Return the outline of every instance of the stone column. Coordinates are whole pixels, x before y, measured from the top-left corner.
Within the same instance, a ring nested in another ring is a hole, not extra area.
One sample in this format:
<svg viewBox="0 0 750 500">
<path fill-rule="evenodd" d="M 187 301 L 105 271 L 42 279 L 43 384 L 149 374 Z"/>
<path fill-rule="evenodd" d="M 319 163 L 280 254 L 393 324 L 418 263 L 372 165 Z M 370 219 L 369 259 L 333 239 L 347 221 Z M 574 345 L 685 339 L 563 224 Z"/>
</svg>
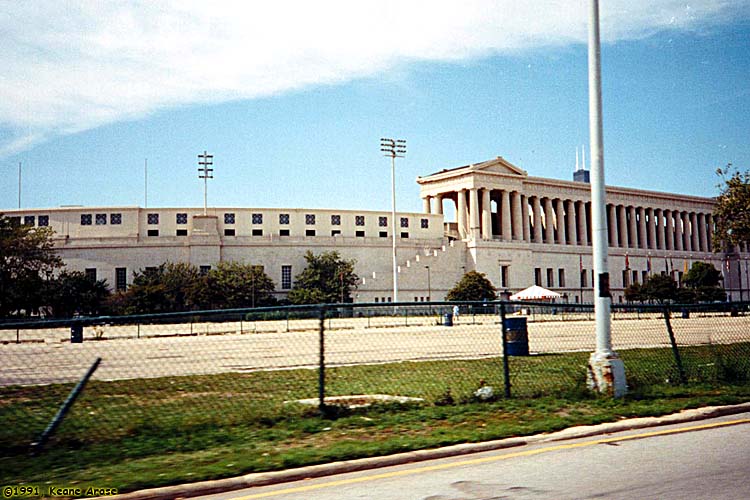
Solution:
<svg viewBox="0 0 750 500">
<path fill-rule="evenodd" d="M 467 218 L 466 209 L 466 189 L 462 189 L 457 192 L 457 203 L 456 216 L 459 235 L 461 239 L 467 238 L 467 233 L 466 222 Z"/>
<path fill-rule="evenodd" d="M 471 188 L 469 191 L 469 203 L 470 235 L 472 239 L 476 240 L 480 239 L 480 228 L 478 190 L 478 188 Z"/>
<path fill-rule="evenodd" d="M 512 237 L 511 232 L 511 213 L 510 194 L 507 190 L 502 191 L 501 206 L 502 235 L 502 241 L 511 241 Z"/>
<path fill-rule="evenodd" d="M 664 217 L 667 223 L 664 229 L 664 248 L 667 250 L 674 250 L 674 227 L 672 223 L 672 210 L 664 210 Z"/>
<path fill-rule="evenodd" d="M 545 203 L 544 208 L 546 225 L 545 226 L 545 243 L 550 244 L 554 244 L 554 236 L 553 213 L 553 204 L 551 198 L 545 198 Z"/>
<path fill-rule="evenodd" d="M 431 213 L 431 198 L 433 198 L 429 196 L 425 196 L 423 199 L 423 211 L 426 215 Z"/>
<path fill-rule="evenodd" d="M 521 203 L 521 194 L 515 191 L 511 193 L 512 203 L 512 234 L 513 240 L 521 240 L 523 236 L 522 224 Z"/>
<path fill-rule="evenodd" d="M 664 217 L 661 209 L 653 209 L 654 217 L 654 223 L 656 227 L 656 238 L 655 242 L 656 244 L 655 248 L 660 249 L 665 249 L 665 231 L 663 219 Z"/>
<path fill-rule="evenodd" d="M 676 211 L 675 210 L 674 215 L 675 242 L 675 250 L 680 251 L 684 250 L 683 241 L 683 227 L 682 223 L 683 221 L 682 212 Z"/>
<path fill-rule="evenodd" d="M 618 246 L 617 230 L 617 226 L 616 207 L 612 204 L 608 204 L 609 217 L 609 221 L 608 228 L 609 246 L 614 247 Z"/>
<path fill-rule="evenodd" d="M 707 252 L 706 223 L 706 218 L 704 213 L 698 213 L 698 222 L 699 244 L 699 248 L 701 252 Z"/>
<path fill-rule="evenodd" d="M 521 203 L 522 225 L 522 238 L 524 242 L 530 242 L 530 231 L 529 208 L 529 200 L 525 195 L 521 195 Z"/>
<path fill-rule="evenodd" d="M 646 215 L 648 219 L 647 223 L 648 239 L 647 244 L 647 248 L 652 249 L 656 249 L 656 225 L 654 219 L 655 216 L 654 209 L 650 208 L 646 208 Z"/>
<path fill-rule="evenodd" d="M 628 229 L 626 213 L 626 207 L 622 205 L 618 205 L 617 209 L 619 234 L 622 242 L 620 246 L 624 248 L 628 248 Z"/>
<path fill-rule="evenodd" d="M 695 252 L 700 251 L 699 236 L 697 217 L 697 213 L 693 212 L 690 215 L 691 244 L 691 251 Z"/>
<path fill-rule="evenodd" d="M 534 196 L 532 199 L 533 223 L 534 229 L 534 243 L 543 243 L 543 237 L 542 233 L 543 229 L 541 221 L 541 205 L 540 200 L 538 196 Z"/>
<path fill-rule="evenodd" d="M 637 235 L 637 228 L 636 211 L 635 207 L 631 206 L 626 209 L 627 213 L 628 223 L 628 248 L 638 248 Z"/>
<path fill-rule="evenodd" d="M 482 215 L 481 220 L 481 239 L 488 240 L 492 239 L 492 230 L 491 211 L 490 190 L 485 188 L 482 191 L 482 196 L 481 211 Z"/>
<path fill-rule="evenodd" d="M 558 234 L 557 237 L 557 243 L 564 245 L 566 244 L 566 233 L 564 213 L 564 204 L 562 199 L 556 199 L 556 218 Z"/>
<path fill-rule="evenodd" d="M 706 214 L 706 228 L 707 234 L 706 238 L 707 246 L 707 252 L 713 252 L 713 229 L 714 231 L 713 225 L 712 214 Z"/>
<path fill-rule="evenodd" d="M 432 213 L 435 214 L 443 214 L 443 205 L 442 207 L 443 200 L 443 196 L 442 194 L 438 194 L 435 198 L 435 203 L 432 208 Z"/>
<path fill-rule="evenodd" d="M 645 211 L 643 207 L 636 207 L 636 215 L 638 219 L 638 232 L 639 248 L 648 248 L 646 222 Z"/>
<path fill-rule="evenodd" d="M 571 200 L 566 200 L 565 202 L 566 208 L 567 232 L 571 245 L 578 245 L 578 239 L 576 217 L 575 203 Z"/>
<path fill-rule="evenodd" d="M 579 201 L 575 203 L 576 209 L 576 217 L 578 226 L 577 231 L 580 244 L 584 246 L 588 245 L 587 236 L 586 204 L 584 201 Z"/>
<path fill-rule="evenodd" d="M 682 212 L 683 230 L 683 249 L 690 252 L 692 239 L 690 224 L 690 214 L 687 212 Z"/>
</svg>

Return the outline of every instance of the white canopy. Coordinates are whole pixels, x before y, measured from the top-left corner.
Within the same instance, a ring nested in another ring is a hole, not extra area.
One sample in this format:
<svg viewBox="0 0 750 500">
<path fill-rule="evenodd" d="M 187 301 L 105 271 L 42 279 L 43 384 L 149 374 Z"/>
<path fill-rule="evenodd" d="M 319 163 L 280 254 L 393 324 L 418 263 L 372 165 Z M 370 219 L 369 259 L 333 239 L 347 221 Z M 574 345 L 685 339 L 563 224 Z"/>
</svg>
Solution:
<svg viewBox="0 0 750 500">
<path fill-rule="evenodd" d="M 548 300 L 560 298 L 561 294 L 544 288 L 537 285 L 533 285 L 511 296 L 509 300 L 520 301 Z"/>
</svg>

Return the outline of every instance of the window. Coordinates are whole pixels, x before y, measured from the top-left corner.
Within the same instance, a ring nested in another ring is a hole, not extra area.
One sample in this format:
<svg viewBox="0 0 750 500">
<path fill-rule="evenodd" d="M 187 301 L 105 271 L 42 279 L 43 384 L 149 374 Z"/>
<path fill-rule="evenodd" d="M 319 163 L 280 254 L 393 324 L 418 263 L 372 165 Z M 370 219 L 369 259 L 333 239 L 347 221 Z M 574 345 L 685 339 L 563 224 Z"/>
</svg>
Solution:
<svg viewBox="0 0 750 500">
<path fill-rule="evenodd" d="M 546 272 L 547 276 L 547 287 L 552 288 L 550 287 L 554 287 L 554 270 L 551 268 L 547 268 Z"/>
<path fill-rule="evenodd" d="M 150 225 L 154 225 L 159 224 L 159 214 L 157 213 L 151 213 L 147 215 L 147 223 Z"/>
<path fill-rule="evenodd" d="M 252 224 L 263 224 L 263 214 L 259 213 L 253 213 L 251 217 Z"/>
<path fill-rule="evenodd" d="M 638 283 L 638 271 L 632 271 L 632 282 L 634 283 Z"/>
<path fill-rule="evenodd" d="M 279 233 L 280 236 L 290 236 L 290 230 L 288 229 L 281 229 Z"/>
<path fill-rule="evenodd" d="M 387 231 L 380 231 L 379 233 L 379 237 L 383 238 L 387 238 L 388 236 L 388 235 Z"/>
<path fill-rule="evenodd" d="M 510 287 L 509 282 L 509 267 L 508 265 L 505 265 L 501 266 L 501 287 L 506 288 Z"/>
<path fill-rule="evenodd" d="M 355 217 L 355 225 L 358 226 L 364 226 L 365 224 L 365 217 L 360 215 L 356 216 Z"/>
<path fill-rule="evenodd" d="M 32 216 L 25 216 L 24 219 L 24 225 L 30 226 L 34 226 L 35 224 L 35 216 L 31 215 Z"/>
<path fill-rule="evenodd" d="M 339 215 L 331 215 L 331 225 L 340 225 L 341 223 L 341 216 Z"/>
<path fill-rule="evenodd" d="M 289 214 L 279 214 L 279 224 L 284 225 L 288 225 L 289 223 L 290 217 L 289 219 Z"/>
<path fill-rule="evenodd" d="M 84 271 L 85 277 L 92 281 L 96 281 L 97 279 L 97 272 L 96 268 L 86 268 Z"/>
<path fill-rule="evenodd" d="M 587 273 L 585 269 L 580 271 L 580 287 L 583 288 L 588 287 L 587 280 Z"/>
<path fill-rule="evenodd" d="M 252 236 L 263 236 L 263 230 L 259 228 L 255 229 L 252 229 Z"/>
<path fill-rule="evenodd" d="M 281 288 L 285 290 L 291 289 L 292 279 L 292 265 L 281 265 Z"/>
<path fill-rule="evenodd" d="M 341 230 L 332 230 L 331 232 L 331 236 L 333 237 L 341 235 Z"/>
<path fill-rule="evenodd" d="M 316 231 L 313 229 L 307 229 L 305 235 L 306 236 L 316 236 Z"/>
<path fill-rule="evenodd" d="M 147 232 L 147 236 L 152 237 L 159 236 L 159 230 L 157 229 L 148 229 Z"/>
<path fill-rule="evenodd" d="M 425 218 L 422 218 L 421 221 L 421 228 L 424 229 L 428 229 L 429 227 L 429 219 Z"/>
<path fill-rule="evenodd" d="M 187 224 L 188 220 L 188 214 L 186 213 L 177 213 L 176 216 L 176 223 L 179 225 L 183 225 Z"/>
<path fill-rule="evenodd" d="M 126 268 L 115 268 L 115 287 L 116 291 L 125 291 L 127 286 L 127 272 Z"/>
<path fill-rule="evenodd" d="M 81 225 L 91 225 L 92 223 L 92 215 L 90 214 L 81 214 Z"/>
<path fill-rule="evenodd" d="M 49 226 L 49 216 L 47 215 L 40 215 L 38 218 L 38 226 L 41 227 L 45 227 Z"/>
<path fill-rule="evenodd" d="M 409 219 L 405 217 L 401 217 L 400 220 L 400 227 L 403 228 L 408 228 L 409 226 Z"/>
<path fill-rule="evenodd" d="M 646 271 L 642 271 L 642 282 L 645 283 L 647 281 L 648 277 L 648 272 Z"/>
<path fill-rule="evenodd" d="M 202 265 L 200 266 L 199 267 L 199 273 L 202 275 L 204 275 L 208 274 L 211 269 L 211 266 L 209 265 Z"/>
<path fill-rule="evenodd" d="M 623 270 L 622 273 L 622 283 L 623 287 L 628 287 L 629 285 L 629 275 L 627 270 Z"/>
<path fill-rule="evenodd" d="M 534 284 L 538 286 L 542 286 L 542 275 L 541 268 L 535 268 L 534 271 Z"/>
<path fill-rule="evenodd" d="M 187 236 L 188 234 L 188 233 L 187 229 L 177 229 L 176 232 L 176 236 Z"/>
<path fill-rule="evenodd" d="M 115 225 L 121 225 L 122 221 L 122 214 L 118 213 L 112 213 L 114 214 L 110 214 L 110 224 Z"/>
<path fill-rule="evenodd" d="M 407 232 L 401 232 L 400 234 L 402 239 L 408 239 L 409 237 L 409 233 Z"/>
<path fill-rule="evenodd" d="M 98 225 L 106 225 L 107 223 L 107 214 L 96 214 L 95 217 L 95 224 Z"/>
<path fill-rule="evenodd" d="M 363 230 L 358 230 L 355 232 L 355 236 L 358 237 L 365 237 L 365 231 Z"/>
<path fill-rule="evenodd" d="M 226 224 L 230 225 L 235 224 L 235 214 L 233 213 L 225 213 L 224 216 L 224 224 Z M 255 216 L 255 214 L 253 214 L 253 219 Z"/>
<path fill-rule="evenodd" d="M 561 268 L 559 269 L 558 270 L 558 286 L 562 288 L 566 286 L 565 283 L 565 270 Z"/>
<path fill-rule="evenodd" d="M 387 227 L 388 223 L 388 218 L 385 216 L 380 216 L 378 220 L 379 227 Z"/>
<path fill-rule="evenodd" d="M 375 303 L 378 303 L 379 301 L 379 297 L 375 297 L 374 300 Z"/>
<path fill-rule="evenodd" d="M 315 225 L 316 221 L 316 219 L 315 214 L 306 214 L 305 217 L 305 221 L 306 225 Z"/>
<path fill-rule="evenodd" d="M 235 236 L 236 234 L 236 232 L 234 228 L 225 228 L 224 231 L 224 236 Z"/>
</svg>

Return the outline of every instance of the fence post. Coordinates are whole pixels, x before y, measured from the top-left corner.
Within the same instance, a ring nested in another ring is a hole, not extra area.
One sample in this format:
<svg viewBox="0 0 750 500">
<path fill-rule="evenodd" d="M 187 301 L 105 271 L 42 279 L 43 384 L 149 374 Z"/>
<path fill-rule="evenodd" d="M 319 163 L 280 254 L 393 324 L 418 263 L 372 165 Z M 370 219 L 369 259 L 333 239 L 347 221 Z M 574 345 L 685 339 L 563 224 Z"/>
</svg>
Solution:
<svg viewBox="0 0 750 500">
<path fill-rule="evenodd" d="M 501 327 L 502 337 L 503 359 L 504 388 L 504 394 L 506 398 L 511 398 L 511 387 L 509 375 L 509 362 L 507 352 L 507 336 L 505 320 L 505 305 L 503 301 L 500 304 Z"/>
<path fill-rule="evenodd" d="M 680 380 L 682 384 L 686 384 L 687 381 L 683 366 L 670 320 L 670 311 L 667 305 L 663 309 L 663 313 L 669 337 L 676 364 L 678 369 Z"/>
<path fill-rule="evenodd" d="M 325 314 L 326 308 L 322 306 L 319 309 L 319 362 L 318 385 L 319 410 L 322 415 L 326 415 L 325 396 L 325 344 L 324 340 L 325 334 Z"/>
</svg>

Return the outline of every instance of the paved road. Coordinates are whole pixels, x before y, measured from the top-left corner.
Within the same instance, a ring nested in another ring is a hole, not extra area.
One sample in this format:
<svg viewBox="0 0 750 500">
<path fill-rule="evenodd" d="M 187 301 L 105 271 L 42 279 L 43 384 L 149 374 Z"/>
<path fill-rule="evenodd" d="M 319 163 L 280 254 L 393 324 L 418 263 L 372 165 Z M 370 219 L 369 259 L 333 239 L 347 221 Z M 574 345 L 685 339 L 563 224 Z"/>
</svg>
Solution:
<svg viewBox="0 0 750 500">
<path fill-rule="evenodd" d="M 750 468 L 750 412 L 709 420 L 568 441 L 546 443 L 472 455 L 379 469 L 201 497 L 205 500 L 250 500 L 260 498 L 280 500 L 351 500 L 355 499 L 434 500 L 551 499 L 750 499 L 750 483 L 747 479 Z"/>
<path fill-rule="evenodd" d="M 61 329 L 51 332 L 23 332 L 25 336 L 38 335 L 42 341 L 17 343 L 6 339 L 0 346 L 0 385 L 22 385 L 77 381 L 98 356 L 104 359 L 93 378 L 105 380 L 317 367 L 319 344 L 316 320 L 299 320 L 288 323 L 284 321 L 251 323 L 245 322 L 168 325 L 149 325 L 141 328 L 142 338 L 134 338 L 134 326 L 105 328 L 103 340 L 86 339 L 83 344 L 69 344 L 69 333 Z M 430 360 L 473 359 L 502 355 L 500 327 L 492 316 L 472 318 L 465 316 L 456 327 L 439 326 L 429 317 L 411 318 L 411 325 L 401 325 L 393 318 L 355 318 L 334 320 L 326 334 L 326 361 L 328 366 Z M 529 345 L 531 352 L 593 351 L 595 337 L 593 320 L 532 322 L 528 324 Z M 745 341 L 750 340 L 750 317 L 715 316 L 672 319 L 673 327 L 679 343 L 683 345 Z M 612 323 L 614 349 L 670 346 L 663 318 L 647 317 L 640 319 L 623 319 Z M 4 331 L 3 339 L 11 335 L 15 338 L 15 332 Z M 199 336 L 195 332 L 209 332 Z"/>
</svg>

